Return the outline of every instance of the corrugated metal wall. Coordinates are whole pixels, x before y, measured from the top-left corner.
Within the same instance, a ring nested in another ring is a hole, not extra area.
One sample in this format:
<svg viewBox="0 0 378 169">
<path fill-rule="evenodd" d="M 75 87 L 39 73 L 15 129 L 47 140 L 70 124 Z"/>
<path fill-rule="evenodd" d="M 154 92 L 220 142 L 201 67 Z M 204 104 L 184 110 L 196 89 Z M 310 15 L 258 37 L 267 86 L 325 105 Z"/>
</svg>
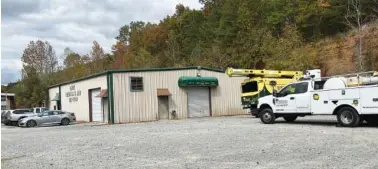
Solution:
<svg viewBox="0 0 378 169">
<path fill-rule="evenodd" d="M 212 76 L 217 78 L 219 83 L 219 87 L 211 89 L 211 98 L 212 116 L 218 116 L 237 115 L 248 114 L 248 110 L 243 110 L 241 104 L 241 86 L 240 88 L 241 82 L 247 77 L 229 77 L 224 74 L 226 73 L 221 73 L 210 71 L 205 70 L 201 70 L 201 76 Z"/>
<path fill-rule="evenodd" d="M 169 97 L 169 112 L 176 109 L 177 118 L 187 118 L 187 97 L 185 89 L 178 87 L 178 78 L 181 76 L 195 76 L 197 71 L 198 70 L 180 70 L 176 71 L 143 72 L 115 73 L 113 75 L 114 97 L 114 115 L 115 123 L 138 122 L 156 120 L 158 115 L 158 107 L 157 88 L 168 88 L 172 96 Z M 134 77 L 143 77 L 144 92 L 130 92 L 130 77 Z"/>
<path fill-rule="evenodd" d="M 245 78 L 229 78 L 223 73 L 203 70 L 199 71 L 194 69 L 192 70 L 162 71 L 154 72 L 138 72 L 116 73 L 113 74 L 114 97 L 114 116 L 115 123 L 120 123 L 139 122 L 156 120 L 158 116 L 158 107 L 157 88 L 168 88 L 172 95 L 169 98 L 169 112 L 175 110 L 179 119 L 187 118 L 188 114 L 186 89 L 178 87 L 178 80 L 180 76 L 196 76 L 198 71 L 203 76 L 213 76 L 218 78 L 219 86 L 211 89 L 212 109 L 212 116 L 234 115 L 247 114 L 247 111 L 242 109 L 241 102 L 240 83 Z M 130 77 L 134 77 L 143 77 L 144 92 L 130 92 Z"/>
</svg>

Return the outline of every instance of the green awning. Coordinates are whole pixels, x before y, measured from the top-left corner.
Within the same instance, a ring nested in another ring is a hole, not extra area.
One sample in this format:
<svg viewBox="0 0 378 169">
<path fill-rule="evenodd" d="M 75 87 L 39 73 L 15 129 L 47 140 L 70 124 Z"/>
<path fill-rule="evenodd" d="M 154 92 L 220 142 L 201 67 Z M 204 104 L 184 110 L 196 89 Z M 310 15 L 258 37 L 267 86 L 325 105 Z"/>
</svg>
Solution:
<svg viewBox="0 0 378 169">
<path fill-rule="evenodd" d="M 60 101 L 60 97 L 59 93 L 56 93 L 55 97 L 50 101 Z"/>
<path fill-rule="evenodd" d="M 218 86 L 218 79 L 215 77 L 200 77 L 186 76 L 182 76 L 184 77 L 180 77 L 178 81 L 178 86 L 182 87 L 197 86 L 207 86 L 214 87 Z"/>
</svg>

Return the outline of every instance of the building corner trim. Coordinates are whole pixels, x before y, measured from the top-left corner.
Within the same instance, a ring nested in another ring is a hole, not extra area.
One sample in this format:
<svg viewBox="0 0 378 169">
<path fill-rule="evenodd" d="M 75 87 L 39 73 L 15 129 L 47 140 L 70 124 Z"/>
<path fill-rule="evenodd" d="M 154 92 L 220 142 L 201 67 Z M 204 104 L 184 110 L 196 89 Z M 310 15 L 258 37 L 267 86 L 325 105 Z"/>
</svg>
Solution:
<svg viewBox="0 0 378 169">
<path fill-rule="evenodd" d="M 108 119 L 108 124 L 110 124 L 111 120 L 111 116 L 110 118 L 111 112 L 110 114 L 111 109 L 110 106 L 111 108 L 110 104 L 111 106 L 111 101 L 110 97 L 111 93 L 110 86 L 110 73 L 107 73 L 107 81 L 108 97 L 107 101 L 108 103 L 108 107 L 107 105 L 108 111 L 108 117 L 107 121 Z"/>
<path fill-rule="evenodd" d="M 108 95 L 109 99 L 107 100 L 111 100 L 110 109 L 111 109 L 110 114 L 109 118 L 110 117 L 111 119 L 110 120 L 113 125 L 114 123 L 114 94 L 113 85 L 114 87 L 113 82 L 113 74 L 111 71 L 109 74 L 109 90 Z"/>
<path fill-rule="evenodd" d="M 61 85 L 59 85 L 59 102 L 60 106 L 58 105 L 56 105 L 57 109 L 61 108 L 59 109 L 62 110 L 63 110 L 62 103 L 61 99 L 62 101 L 61 96 L 62 98 L 61 93 Z"/>
</svg>

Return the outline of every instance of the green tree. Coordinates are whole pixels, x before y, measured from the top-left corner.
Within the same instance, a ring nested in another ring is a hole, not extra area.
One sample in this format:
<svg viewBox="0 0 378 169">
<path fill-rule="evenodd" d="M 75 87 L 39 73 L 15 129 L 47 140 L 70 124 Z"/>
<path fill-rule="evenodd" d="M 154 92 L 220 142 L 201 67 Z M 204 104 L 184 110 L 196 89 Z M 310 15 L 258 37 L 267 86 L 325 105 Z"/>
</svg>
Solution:
<svg viewBox="0 0 378 169">
<path fill-rule="evenodd" d="M 125 43 L 123 44 L 128 44 L 130 36 L 130 27 L 129 25 L 126 25 L 122 26 L 119 30 L 119 35 L 117 35 L 115 39 L 116 39 L 120 42 Z"/>
<path fill-rule="evenodd" d="M 81 56 L 79 54 L 75 53 L 71 53 L 69 54 L 68 54 L 66 58 L 64 60 L 64 65 L 66 68 L 70 68 L 76 66 L 80 64 L 82 64 Z"/>
</svg>

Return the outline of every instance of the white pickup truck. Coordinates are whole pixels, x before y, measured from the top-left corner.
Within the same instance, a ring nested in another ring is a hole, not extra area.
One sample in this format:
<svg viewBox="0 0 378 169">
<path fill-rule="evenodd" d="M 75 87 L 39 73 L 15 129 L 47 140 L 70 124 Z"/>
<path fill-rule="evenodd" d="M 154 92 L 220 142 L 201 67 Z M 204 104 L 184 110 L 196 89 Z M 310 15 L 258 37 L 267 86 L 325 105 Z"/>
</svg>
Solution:
<svg viewBox="0 0 378 169">
<path fill-rule="evenodd" d="M 309 115 L 336 115 L 338 123 L 342 126 L 347 127 L 354 127 L 359 125 L 365 120 L 368 124 L 378 125 L 378 72 L 366 72 L 364 73 L 347 75 L 343 76 L 337 76 L 326 78 L 312 79 L 300 81 L 289 84 L 274 94 L 260 98 L 258 102 L 258 107 L 261 121 L 266 124 L 270 124 L 274 123 L 276 118 L 283 117 L 287 122 L 291 122 L 297 119 L 298 116 L 303 117 Z"/>
</svg>

